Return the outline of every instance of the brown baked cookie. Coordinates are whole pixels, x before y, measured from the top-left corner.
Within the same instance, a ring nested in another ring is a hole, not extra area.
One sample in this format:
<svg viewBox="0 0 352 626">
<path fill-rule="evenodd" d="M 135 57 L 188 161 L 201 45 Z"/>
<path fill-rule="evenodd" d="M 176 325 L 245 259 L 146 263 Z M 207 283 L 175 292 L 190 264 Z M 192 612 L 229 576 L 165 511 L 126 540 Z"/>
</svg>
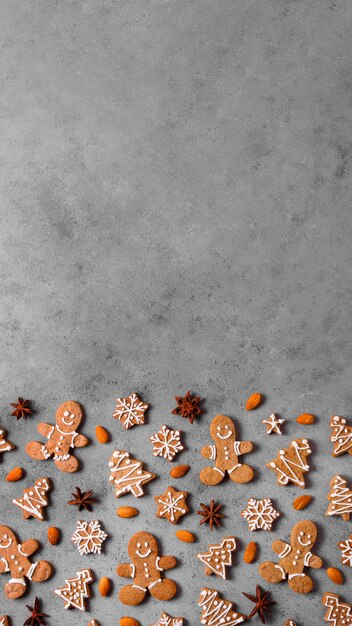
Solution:
<svg viewBox="0 0 352 626">
<path fill-rule="evenodd" d="M 48 460 L 52 455 L 57 468 L 62 471 L 71 473 L 77 471 L 79 464 L 77 458 L 70 454 L 70 449 L 84 447 L 89 444 L 89 439 L 76 431 L 80 424 L 82 419 L 82 408 L 77 402 L 71 401 L 67 401 L 59 406 L 56 413 L 56 421 L 55 425 L 46 423 L 39 423 L 37 427 L 38 432 L 49 440 L 44 444 L 36 441 L 32 441 L 27 444 L 26 449 L 27 454 L 32 458 L 36 460 Z"/>
<path fill-rule="evenodd" d="M 296 622 L 290 619 L 285 621 L 284 626 L 297 626 Z"/>
<path fill-rule="evenodd" d="M 98 622 L 97 621 L 93 619 L 93 620 L 89 622 L 88 626 L 100 626 Z"/>
<path fill-rule="evenodd" d="M 163 613 L 159 621 L 150 625 L 151 626 L 183 626 L 184 622 L 184 618 L 180 617 L 170 617 L 167 613 Z"/>
<path fill-rule="evenodd" d="M 330 440 L 334 445 L 333 449 L 332 456 L 335 457 L 339 456 L 347 452 L 348 454 L 352 455 L 352 426 L 347 426 L 345 419 L 339 416 L 333 416 L 330 422 L 330 426 L 332 429 Z"/>
<path fill-rule="evenodd" d="M 117 498 L 127 493 L 131 493 L 136 497 L 140 497 L 144 495 L 143 486 L 155 478 L 156 478 L 156 475 L 143 469 L 143 462 L 137 460 L 131 457 L 128 452 L 121 450 L 115 450 L 112 455 L 109 462 L 110 472 L 109 480 L 115 486 L 115 497 Z"/>
<path fill-rule="evenodd" d="M 41 521 L 44 520 L 43 510 L 48 504 L 47 493 L 51 487 L 51 482 L 49 478 L 44 477 L 37 480 L 34 485 L 23 490 L 23 497 L 13 500 L 14 504 L 23 510 L 23 518 L 26 519 L 33 517 Z"/>
<path fill-rule="evenodd" d="M 342 564 L 347 565 L 352 568 L 352 535 L 351 533 L 350 537 L 343 542 L 340 542 L 338 545 L 341 552 L 341 560 Z"/>
<path fill-rule="evenodd" d="M 322 567 L 322 560 L 310 552 L 317 538 L 317 530 L 315 524 L 311 521 L 305 520 L 296 524 L 293 528 L 291 534 L 290 543 L 286 543 L 278 540 L 272 543 L 272 549 L 281 559 L 278 564 L 271 562 L 265 562 L 259 568 L 259 572 L 264 579 L 270 583 L 278 583 L 287 578 L 290 588 L 297 593 L 309 593 L 313 587 L 313 582 L 311 578 L 304 573 L 304 567 L 310 567 L 317 569 Z"/>
<path fill-rule="evenodd" d="M 205 565 L 205 574 L 208 575 L 214 574 L 225 580 L 226 578 L 226 567 L 230 567 L 232 564 L 232 554 L 236 549 L 236 540 L 234 536 L 229 536 L 224 538 L 220 544 L 211 544 L 207 552 L 197 554 L 197 558 Z"/>
<path fill-rule="evenodd" d="M 126 430 L 136 425 L 144 425 L 144 416 L 145 412 L 148 408 L 148 404 L 143 402 L 136 393 L 132 393 L 130 396 L 126 397 L 117 398 L 117 402 L 113 417 L 119 420 L 123 425 Z"/>
<path fill-rule="evenodd" d="M 42 560 L 34 563 L 28 558 L 39 549 L 39 543 L 34 539 L 30 539 L 20 545 L 13 531 L 7 526 L 0 525 L 0 574 L 9 572 L 11 576 L 10 580 L 5 586 L 4 591 L 6 596 L 10 599 L 16 599 L 21 597 L 25 593 L 27 585 L 26 579 L 36 582 L 41 582 L 50 578 L 53 569 L 50 562 Z"/>
<path fill-rule="evenodd" d="M 9 440 L 7 440 L 5 435 L 7 431 L 3 428 L 0 428 L 0 453 L 7 452 L 5 451 L 10 451 L 16 448 L 16 446 L 12 444 Z"/>
<path fill-rule="evenodd" d="M 204 468 L 200 473 L 200 479 L 202 483 L 213 486 L 221 483 L 227 471 L 231 479 L 237 483 L 246 483 L 251 481 L 254 476 L 254 470 L 248 465 L 239 463 L 237 456 L 251 452 L 253 448 L 253 443 L 249 441 L 236 441 L 236 432 L 234 423 L 230 417 L 223 415 L 217 415 L 212 421 L 210 427 L 210 433 L 213 440 L 214 444 L 202 448 L 201 453 L 203 457 L 209 459 L 214 462 L 214 465 Z"/>
<path fill-rule="evenodd" d="M 219 594 L 216 590 L 208 588 L 202 588 L 198 602 L 198 605 L 202 608 L 201 624 L 209 626 L 215 626 L 236 625 L 246 621 L 246 616 L 238 612 L 234 611 L 232 602 L 220 598 Z"/>
<path fill-rule="evenodd" d="M 329 623 L 333 626 L 352 626 L 352 608 L 351 604 L 342 601 L 338 595 L 334 593 L 330 592 L 325 592 L 322 601 L 323 606 L 327 608 L 325 616 L 324 621 Z"/>
<path fill-rule="evenodd" d="M 159 600 L 166 601 L 172 599 L 175 595 L 177 590 L 175 582 L 169 579 L 163 579 L 162 572 L 176 567 L 176 559 L 172 556 L 159 556 L 159 547 L 156 538 L 148 532 L 141 531 L 133 535 L 128 542 L 128 553 L 131 559 L 131 563 L 119 563 L 117 567 L 117 574 L 122 577 L 133 578 L 133 584 L 126 585 L 120 589 L 119 596 L 120 601 L 124 604 L 132 606 L 140 604 L 145 598 L 148 590 L 152 596 Z"/>
<path fill-rule="evenodd" d="M 0 616 L 0 626 L 10 626 L 10 624 L 9 619 L 7 615 L 3 615 L 5 616 Z"/>
<path fill-rule="evenodd" d="M 309 466 L 307 462 L 307 457 L 311 454 L 311 450 L 309 446 L 309 442 L 305 439 L 296 439 L 291 442 L 291 444 L 288 448 L 279 450 L 277 458 L 265 465 L 277 474 L 277 483 L 286 487 L 290 481 L 291 482 L 302 488 L 305 488 L 304 474 L 309 470 Z"/>
<path fill-rule="evenodd" d="M 150 440 L 153 444 L 153 456 L 160 456 L 168 460 L 168 461 L 172 461 L 178 453 L 184 449 L 181 440 L 180 431 L 176 430 L 175 431 L 170 429 L 165 425 L 162 425 L 159 431 L 150 437 Z"/>
<path fill-rule="evenodd" d="M 77 572 L 76 576 L 65 580 L 65 586 L 54 591 L 65 603 L 64 606 L 65 609 L 71 608 L 76 608 L 81 611 L 86 611 L 85 600 L 90 597 L 90 585 L 93 581 L 93 572 L 89 569 L 84 569 Z"/>
<path fill-rule="evenodd" d="M 176 491 L 173 487 L 169 486 L 162 495 L 153 497 L 158 504 L 158 508 L 156 514 L 157 517 L 167 519 L 170 523 L 175 524 L 177 523 L 179 519 L 189 512 L 189 509 L 186 503 L 186 499 L 189 493 L 185 491 Z"/>
<path fill-rule="evenodd" d="M 250 531 L 260 530 L 271 531 L 273 522 L 281 515 L 273 506 L 270 498 L 265 498 L 261 500 L 257 500 L 251 497 L 248 501 L 246 509 L 241 512 L 241 516 L 247 520 Z"/>
<path fill-rule="evenodd" d="M 326 513 L 327 516 L 331 516 L 340 515 L 345 521 L 349 521 L 352 510 L 352 491 L 347 486 L 347 481 L 340 475 L 335 475 L 332 479 L 330 483 L 331 488 L 327 496 L 329 503 Z"/>
</svg>

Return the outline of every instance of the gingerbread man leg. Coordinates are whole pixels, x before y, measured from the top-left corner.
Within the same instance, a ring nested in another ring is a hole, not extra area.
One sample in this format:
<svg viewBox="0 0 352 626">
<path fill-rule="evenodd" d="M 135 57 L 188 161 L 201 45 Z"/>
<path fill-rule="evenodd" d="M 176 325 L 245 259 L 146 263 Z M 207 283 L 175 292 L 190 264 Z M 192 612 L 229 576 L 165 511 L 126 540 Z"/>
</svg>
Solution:
<svg viewBox="0 0 352 626">
<path fill-rule="evenodd" d="M 209 467 L 204 468 L 200 473 L 200 479 L 202 483 L 208 485 L 213 486 L 221 483 L 225 475 L 222 471 L 215 467 Z"/>
<path fill-rule="evenodd" d="M 5 585 L 4 590 L 6 596 L 10 599 L 17 599 L 23 596 L 26 591 L 27 586 L 24 578 L 13 578 Z"/>
<path fill-rule="evenodd" d="M 264 562 L 259 568 L 259 572 L 262 577 L 268 582 L 274 584 L 280 582 L 286 578 L 286 574 L 282 567 L 272 562 Z"/>
<path fill-rule="evenodd" d="M 158 581 L 149 587 L 149 590 L 152 596 L 159 600 L 164 601 L 170 600 L 176 595 L 177 589 L 176 583 L 170 579 L 166 579 Z"/>
<path fill-rule="evenodd" d="M 245 464 L 239 464 L 232 469 L 228 471 L 230 477 L 234 482 L 243 484 L 249 482 L 253 479 L 254 475 L 253 469 L 249 466 Z"/>
<path fill-rule="evenodd" d="M 288 583 L 291 589 L 297 593 L 304 593 L 302 594 L 308 593 L 312 590 L 313 586 L 313 582 L 311 578 L 306 574 L 302 573 L 303 574 L 292 574 L 288 576 Z"/>
<path fill-rule="evenodd" d="M 79 464 L 79 462 L 76 457 L 75 457 L 71 455 L 65 455 L 65 457 L 54 457 L 54 461 L 57 468 L 63 472 L 72 473 L 77 471 Z"/>
<path fill-rule="evenodd" d="M 26 451 L 28 455 L 32 458 L 36 460 L 47 460 L 52 455 L 47 450 L 45 445 L 39 442 L 35 441 L 30 441 L 26 446 Z"/>
<path fill-rule="evenodd" d="M 121 602 L 126 605 L 133 606 L 139 605 L 145 598 L 147 589 L 133 585 L 126 585 L 120 589 L 118 596 Z"/>
</svg>

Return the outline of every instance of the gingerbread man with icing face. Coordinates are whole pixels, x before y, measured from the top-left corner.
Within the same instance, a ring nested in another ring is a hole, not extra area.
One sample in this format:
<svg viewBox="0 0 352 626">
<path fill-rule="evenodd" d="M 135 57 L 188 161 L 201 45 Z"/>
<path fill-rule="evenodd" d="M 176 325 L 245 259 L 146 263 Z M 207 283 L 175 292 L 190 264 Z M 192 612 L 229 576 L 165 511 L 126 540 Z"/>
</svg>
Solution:
<svg viewBox="0 0 352 626">
<path fill-rule="evenodd" d="M 37 429 L 40 434 L 47 437 L 48 441 L 44 444 L 34 441 L 29 442 L 26 447 L 26 451 L 28 455 L 37 460 L 46 460 L 52 456 L 58 469 L 62 471 L 71 473 L 77 471 L 79 464 L 78 460 L 70 453 L 70 449 L 84 447 L 89 444 L 89 440 L 83 435 L 78 433 L 76 430 L 79 426 L 82 419 L 82 411 L 81 407 L 77 402 L 71 401 L 67 401 L 59 406 L 56 413 L 56 424 L 39 423 Z"/>
<path fill-rule="evenodd" d="M 271 562 L 265 562 L 259 567 L 259 572 L 264 579 L 271 583 L 278 583 L 287 578 L 290 588 L 297 593 L 309 593 L 313 587 L 313 582 L 311 578 L 303 572 L 306 566 L 318 569 L 322 567 L 322 560 L 311 552 L 317 536 L 317 529 L 314 523 L 308 520 L 296 523 L 291 532 L 290 544 L 278 540 L 273 542 L 272 547 L 273 551 L 281 557 L 281 559 L 278 564 Z"/>
<path fill-rule="evenodd" d="M 222 482 L 226 472 L 235 483 L 246 483 L 251 481 L 254 476 L 254 470 L 248 465 L 239 463 L 238 456 L 252 451 L 254 445 L 249 441 L 237 441 L 234 422 L 228 417 L 224 415 L 218 415 L 212 421 L 210 427 L 210 433 L 215 444 L 203 447 L 201 451 L 202 456 L 214 461 L 214 466 L 204 468 L 200 473 L 200 479 L 204 484 L 213 486 Z"/>
<path fill-rule="evenodd" d="M 159 600 L 165 601 L 172 599 L 175 595 L 177 590 L 175 582 L 169 579 L 162 579 L 162 572 L 174 568 L 176 564 L 176 559 L 172 556 L 159 556 L 159 549 L 157 541 L 155 537 L 149 533 L 142 531 L 132 536 L 128 543 L 128 553 L 131 559 L 131 563 L 120 563 L 117 568 L 117 574 L 122 577 L 129 577 L 133 579 L 133 584 L 122 587 L 119 593 L 119 598 L 121 602 L 127 605 L 134 606 L 139 604 L 145 599 L 148 589 L 152 596 Z"/>
<path fill-rule="evenodd" d="M 10 528 L 0 525 L 0 574 L 10 572 L 11 576 L 11 580 L 6 584 L 4 589 L 6 596 L 10 599 L 16 599 L 22 597 L 26 590 L 26 578 L 35 582 L 41 582 L 47 580 L 52 574 L 52 564 L 43 560 L 33 563 L 27 558 L 39 549 L 39 543 L 34 539 L 30 539 L 20 545 L 17 540 L 16 536 Z"/>
</svg>

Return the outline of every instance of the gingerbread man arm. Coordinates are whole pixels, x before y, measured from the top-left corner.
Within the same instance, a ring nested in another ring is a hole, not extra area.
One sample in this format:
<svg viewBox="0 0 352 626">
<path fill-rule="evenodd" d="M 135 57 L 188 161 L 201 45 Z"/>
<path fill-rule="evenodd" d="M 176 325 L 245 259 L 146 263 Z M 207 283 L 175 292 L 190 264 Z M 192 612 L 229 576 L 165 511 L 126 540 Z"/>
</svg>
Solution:
<svg viewBox="0 0 352 626">
<path fill-rule="evenodd" d="M 7 562 L 4 558 L 0 558 L 0 574 L 2 574 L 9 570 Z"/>
<path fill-rule="evenodd" d="M 239 453 L 241 454 L 245 454 L 251 452 L 253 449 L 253 443 L 249 441 L 242 441 L 240 442 L 239 443 Z"/>
<path fill-rule="evenodd" d="M 210 446 L 206 446 L 202 447 L 201 451 L 201 455 L 205 458 L 214 458 L 214 446 L 212 445 L 208 445 Z"/>
<path fill-rule="evenodd" d="M 49 437 L 55 428 L 52 426 L 54 425 L 42 422 L 37 425 L 37 429 L 40 434 L 46 437 Z"/>
<path fill-rule="evenodd" d="M 322 567 L 323 563 L 321 558 L 313 554 L 311 554 L 308 564 L 309 567 L 316 569 L 318 569 Z"/>
<path fill-rule="evenodd" d="M 33 539 L 29 539 L 21 544 L 19 547 L 20 552 L 24 554 L 25 556 L 29 556 L 31 555 L 39 549 L 39 543 L 37 540 Z"/>
<path fill-rule="evenodd" d="M 75 437 L 74 442 L 74 447 L 76 447 L 78 448 L 87 446 L 89 443 L 89 441 L 87 437 L 81 434 L 79 434 Z"/>
<path fill-rule="evenodd" d="M 133 571 L 133 565 L 130 563 L 119 563 L 116 569 L 117 574 L 122 577 L 126 577 L 128 578 L 132 577 Z"/>
<path fill-rule="evenodd" d="M 171 569 L 175 567 L 177 562 L 175 557 L 173 556 L 164 556 L 159 558 L 159 562 L 158 564 L 161 570 L 167 570 Z"/>
<path fill-rule="evenodd" d="M 280 540 L 277 540 L 272 543 L 272 550 L 281 557 L 284 553 L 288 554 L 291 550 L 291 545 L 287 543 Z"/>
</svg>

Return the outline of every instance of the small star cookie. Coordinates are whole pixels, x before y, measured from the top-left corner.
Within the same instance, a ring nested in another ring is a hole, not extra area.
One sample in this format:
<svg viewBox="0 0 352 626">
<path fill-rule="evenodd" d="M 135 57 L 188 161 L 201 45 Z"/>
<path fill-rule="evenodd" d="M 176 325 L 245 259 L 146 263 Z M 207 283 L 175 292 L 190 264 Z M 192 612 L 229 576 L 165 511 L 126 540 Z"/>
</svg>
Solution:
<svg viewBox="0 0 352 626">
<path fill-rule="evenodd" d="M 189 512 L 188 507 L 186 503 L 186 499 L 188 495 L 188 492 L 175 490 L 173 487 L 168 487 L 162 495 L 153 497 L 158 505 L 156 516 L 160 518 L 164 518 L 173 524 L 177 523 L 179 519 Z"/>
<path fill-rule="evenodd" d="M 136 425 L 140 425 L 144 424 L 144 414 L 148 407 L 148 405 L 141 400 L 136 393 L 132 393 L 129 397 L 117 398 L 117 403 L 113 415 L 116 419 L 120 420 L 126 430 Z"/>
<path fill-rule="evenodd" d="M 269 419 L 262 420 L 262 423 L 265 424 L 267 429 L 266 434 L 270 434 L 274 433 L 278 434 L 282 434 L 281 427 L 281 423 L 282 425 L 285 421 L 285 420 L 277 417 L 274 413 L 271 413 L 271 414 Z"/>
</svg>

